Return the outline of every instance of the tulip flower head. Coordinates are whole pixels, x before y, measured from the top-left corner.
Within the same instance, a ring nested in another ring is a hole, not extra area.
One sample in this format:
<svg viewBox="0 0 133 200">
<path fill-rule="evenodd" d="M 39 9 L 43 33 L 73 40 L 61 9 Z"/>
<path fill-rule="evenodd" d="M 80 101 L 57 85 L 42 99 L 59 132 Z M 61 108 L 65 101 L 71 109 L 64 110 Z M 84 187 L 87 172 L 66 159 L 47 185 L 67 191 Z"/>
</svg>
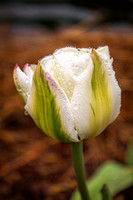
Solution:
<svg viewBox="0 0 133 200">
<path fill-rule="evenodd" d="M 39 61 L 37 65 L 25 65 L 23 71 L 16 65 L 14 72 L 14 81 L 17 89 L 25 103 L 25 109 L 33 119 L 37 125 L 43 132 L 49 136 L 64 142 L 78 142 L 81 140 L 97 136 L 99 134 L 112 122 L 116 119 L 120 111 L 121 101 L 121 90 L 115 77 L 115 72 L 113 71 L 112 62 L 113 61 L 110 57 L 109 50 L 107 46 L 96 49 L 86 48 L 79 49 L 72 47 L 66 47 L 55 51 L 52 55 L 45 57 Z"/>
</svg>

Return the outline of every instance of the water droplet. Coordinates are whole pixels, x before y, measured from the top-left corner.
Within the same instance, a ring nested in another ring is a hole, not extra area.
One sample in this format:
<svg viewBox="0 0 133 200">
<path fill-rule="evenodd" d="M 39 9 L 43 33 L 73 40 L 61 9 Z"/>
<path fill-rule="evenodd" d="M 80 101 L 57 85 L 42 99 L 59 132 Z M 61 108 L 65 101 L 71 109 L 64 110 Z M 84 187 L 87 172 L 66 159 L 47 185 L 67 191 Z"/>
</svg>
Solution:
<svg viewBox="0 0 133 200">
<path fill-rule="evenodd" d="M 73 108 L 75 110 L 79 109 L 78 108 L 78 105 L 76 103 Z"/>
<path fill-rule="evenodd" d="M 27 78 L 25 82 L 28 84 L 29 84 L 29 80 Z"/>
<path fill-rule="evenodd" d="M 68 121 L 70 121 L 70 118 L 68 118 Z"/>
<path fill-rule="evenodd" d="M 29 92 L 26 92 L 26 93 L 27 98 L 30 94 Z"/>
<path fill-rule="evenodd" d="M 20 89 L 18 89 L 18 92 L 22 92 L 22 90 Z"/>
<path fill-rule="evenodd" d="M 30 114 L 25 110 L 24 113 L 26 115 Z"/>
</svg>

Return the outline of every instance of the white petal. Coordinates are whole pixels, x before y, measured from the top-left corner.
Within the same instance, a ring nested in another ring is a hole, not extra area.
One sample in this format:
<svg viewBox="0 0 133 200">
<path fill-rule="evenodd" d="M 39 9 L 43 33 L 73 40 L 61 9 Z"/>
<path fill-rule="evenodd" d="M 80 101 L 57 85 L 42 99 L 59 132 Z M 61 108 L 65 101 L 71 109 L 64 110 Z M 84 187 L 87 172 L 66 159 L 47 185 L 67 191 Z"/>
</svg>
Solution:
<svg viewBox="0 0 133 200">
<path fill-rule="evenodd" d="M 76 76 L 80 75 L 86 68 L 87 67 L 86 63 L 88 63 L 89 57 L 90 54 L 88 49 L 78 49 L 70 47 L 65 47 L 67 48 L 62 48 L 57 51 L 54 53 L 54 57 L 56 61 L 64 73 L 66 73 L 68 70 L 70 74 Z"/>
<path fill-rule="evenodd" d="M 78 77 L 77 77 L 74 91 L 71 102 L 72 108 L 72 112 L 74 116 L 75 124 L 75 128 L 76 126 L 80 139 L 84 139 L 95 136 L 102 132 L 106 127 L 108 125 L 117 117 L 120 111 L 121 98 L 120 89 L 117 82 L 115 78 L 115 74 L 112 68 L 112 66 L 109 60 L 98 52 L 94 50 L 89 61 L 87 69 Z"/>
<path fill-rule="evenodd" d="M 58 139 L 64 142 L 66 137 L 69 142 L 72 141 L 79 141 L 77 133 L 74 126 L 74 119 L 71 110 L 70 104 L 68 99 L 66 95 L 57 82 L 46 69 L 41 67 L 41 65 L 37 65 L 37 70 L 34 75 L 33 82 L 33 83 L 30 96 L 29 96 L 27 104 L 25 108 L 37 124 L 46 134 L 50 136 Z M 61 127 L 59 127 L 59 129 L 58 134 L 57 131 L 53 132 L 54 129 L 58 129 L 58 128 L 53 128 L 59 125 L 55 123 L 61 120 Z M 63 131 L 64 135 L 61 136 L 61 135 Z M 42 109 L 38 112 L 39 108 Z M 55 119 L 54 121 L 52 120 Z M 45 125 L 46 122 L 46 127 Z"/>
<path fill-rule="evenodd" d="M 41 60 L 41 62 L 40 62 L 45 69 L 57 80 L 61 88 L 63 89 L 67 96 L 70 101 L 72 95 L 75 83 L 74 78 L 73 80 L 73 76 L 71 72 L 67 67 L 67 69 L 65 68 L 64 67 L 63 63 L 60 63 L 61 56 L 58 61 L 57 55 L 53 55 L 55 56 L 51 56 L 44 58 L 46 59 Z"/>
<path fill-rule="evenodd" d="M 36 68 L 37 65 L 26 64 L 23 69 L 24 73 L 28 76 L 31 81 L 32 81 L 32 78 L 34 73 L 33 66 L 35 66 Z"/>
<path fill-rule="evenodd" d="M 20 68 L 16 65 L 16 66 L 14 70 L 14 79 L 16 86 L 17 89 L 20 94 L 26 103 L 27 99 L 27 98 L 30 92 L 31 86 L 31 82 L 28 76 L 25 76 L 27 75 L 23 72 L 22 72 Z"/>
<path fill-rule="evenodd" d="M 81 74 L 86 69 L 88 61 L 90 56 L 89 51 L 88 49 L 78 49 L 70 47 L 65 47 L 67 48 L 62 48 L 56 51 L 53 55 L 53 63 L 51 63 L 52 67 L 52 72 L 50 72 L 55 78 L 58 82 L 59 84 L 66 94 L 70 102 L 72 97 L 75 84 L 75 78 Z M 53 74 L 51 73 L 54 72 Z M 46 64 L 47 66 L 47 63 Z"/>
<path fill-rule="evenodd" d="M 53 79 L 53 77 L 46 71 L 44 71 L 45 76 L 48 81 L 49 85 L 51 89 L 51 90 L 55 96 L 56 100 L 56 102 L 58 106 L 60 109 L 60 114 L 62 122 L 62 126 L 63 125 L 65 130 L 68 135 L 69 136 L 75 141 L 76 141 L 80 140 L 78 138 L 77 131 L 75 130 L 74 123 L 74 119 L 72 114 L 71 109 L 70 103 L 66 95 L 55 79 Z"/>
<path fill-rule="evenodd" d="M 102 46 L 104 47 L 100 47 L 96 50 L 99 54 L 100 53 L 101 58 L 107 60 L 105 61 L 110 62 L 111 66 L 113 62 L 113 58 L 110 58 L 110 54 L 108 46 Z"/>
<path fill-rule="evenodd" d="M 92 111 L 90 107 L 92 93 L 91 90 L 91 80 L 93 68 L 93 64 L 91 58 L 88 63 L 88 66 L 86 70 L 77 78 L 76 83 L 76 84 L 71 102 L 71 107 L 74 118 L 75 123 L 75 127 L 76 127 L 80 138 L 82 139 L 86 138 L 90 135 L 92 134 L 92 126 L 93 126 L 91 118 L 92 114 Z"/>
<path fill-rule="evenodd" d="M 105 58 L 100 54 L 99 53 L 99 57 L 101 57 L 101 60 L 102 64 L 106 70 L 108 75 L 108 78 L 109 86 L 111 90 L 113 105 L 112 106 L 113 110 L 112 111 L 112 116 L 110 122 L 110 123 L 116 119 L 116 118 L 120 112 L 121 102 L 121 90 L 116 79 L 115 74 L 115 70 L 114 72 L 112 65 L 112 61 L 111 63 L 109 58 L 108 60 Z M 109 50 L 107 54 L 108 56 L 110 59 Z"/>
<path fill-rule="evenodd" d="M 107 59 L 110 59 L 110 55 L 108 46 L 102 46 L 104 47 L 99 47 L 96 51 L 100 53 L 105 56 L 106 56 Z"/>
</svg>

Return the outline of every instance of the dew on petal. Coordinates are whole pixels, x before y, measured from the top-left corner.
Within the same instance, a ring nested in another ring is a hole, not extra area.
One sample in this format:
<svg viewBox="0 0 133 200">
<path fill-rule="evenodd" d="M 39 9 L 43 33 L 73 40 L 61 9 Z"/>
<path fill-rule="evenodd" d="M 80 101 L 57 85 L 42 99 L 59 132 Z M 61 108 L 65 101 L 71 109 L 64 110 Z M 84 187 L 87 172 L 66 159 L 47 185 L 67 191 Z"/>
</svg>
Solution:
<svg viewBox="0 0 133 200">
<path fill-rule="evenodd" d="M 76 103 L 73 107 L 74 110 L 77 110 L 79 107 L 78 103 L 77 105 Z"/>
<path fill-rule="evenodd" d="M 29 114 L 25 109 L 24 113 L 25 115 L 29 115 Z"/>
</svg>

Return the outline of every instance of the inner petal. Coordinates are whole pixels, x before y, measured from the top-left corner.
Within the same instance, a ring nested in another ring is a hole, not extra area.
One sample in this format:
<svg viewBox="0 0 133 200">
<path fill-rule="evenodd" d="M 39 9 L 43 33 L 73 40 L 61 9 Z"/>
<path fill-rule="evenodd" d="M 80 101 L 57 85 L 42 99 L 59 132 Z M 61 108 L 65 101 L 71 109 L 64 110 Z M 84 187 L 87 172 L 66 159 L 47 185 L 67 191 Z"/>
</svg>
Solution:
<svg viewBox="0 0 133 200">
<path fill-rule="evenodd" d="M 73 77 L 73 75 L 69 69 L 68 67 L 68 69 L 63 66 L 65 65 L 63 65 L 59 62 L 59 58 L 56 58 L 56 55 L 54 56 L 55 55 L 47 57 L 42 60 L 41 61 L 42 66 L 57 80 L 60 86 L 63 90 L 67 96 L 70 102 L 71 100 L 71 99 L 75 85 L 75 81 Z"/>
<path fill-rule="evenodd" d="M 71 47 L 66 47 L 58 50 L 52 55 L 54 56 L 49 56 L 42 59 L 41 62 L 42 66 L 57 80 L 60 86 L 64 91 L 66 94 L 69 100 L 70 101 L 71 101 L 73 94 L 73 93 L 75 86 L 75 82 L 78 76 L 82 74 L 86 69 L 89 61 L 91 49 L 87 49 L 83 48 L 79 49 Z"/>
<path fill-rule="evenodd" d="M 62 70 L 69 70 L 72 75 L 74 76 L 78 76 L 86 69 L 90 55 L 90 50 L 88 49 L 78 49 L 70 47 L 68 47 L 60 49 L 54 53 L 54 57 L 56 58 L 56 62 L 62 67 Z"/>
</svg>

